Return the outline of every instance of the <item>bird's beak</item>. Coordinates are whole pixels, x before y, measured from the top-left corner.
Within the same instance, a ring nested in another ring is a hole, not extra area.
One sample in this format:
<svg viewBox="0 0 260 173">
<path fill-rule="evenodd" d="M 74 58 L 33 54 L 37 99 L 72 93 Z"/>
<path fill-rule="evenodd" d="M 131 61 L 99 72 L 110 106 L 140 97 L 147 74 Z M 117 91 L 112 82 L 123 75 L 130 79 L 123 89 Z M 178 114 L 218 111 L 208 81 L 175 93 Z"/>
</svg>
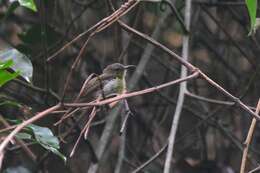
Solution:
<svg viewBox="0 0 260 173">
<path fill-rule="evenodd" d="M 125 68 L 123 69 L 127 69 L 136 68 L 136 66 L 134 65 L 127 65 L 123 67 Z"/>
</svg>

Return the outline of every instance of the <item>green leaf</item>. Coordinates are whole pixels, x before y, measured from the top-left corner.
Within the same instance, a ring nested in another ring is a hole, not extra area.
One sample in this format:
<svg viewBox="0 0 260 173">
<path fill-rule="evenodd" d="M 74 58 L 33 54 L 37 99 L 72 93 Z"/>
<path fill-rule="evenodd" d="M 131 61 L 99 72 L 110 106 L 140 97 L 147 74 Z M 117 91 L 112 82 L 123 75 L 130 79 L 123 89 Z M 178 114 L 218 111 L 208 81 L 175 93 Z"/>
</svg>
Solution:
<svg viewBox="0 0 260 173">
<path fill-rule="evenodd" d="M 251 24 L 250 31 L 249 35 L 250 35 L 255 32 L 256 17 L 257 7 L 257 0 L 246 0 L 246 4 L 249 14 Z"/>
<path fill-rule="evenodd" d="M 9 81 L 15 78 L 19 75 L 19 71 L 17 72 L 11 73 L 5 70 L 1 69 L 0 72 L 0 88 L 2 86 Z"/>
<path fill-rule="evenodd" d="M 66 161 L 66 157 L 60 152 L 59 151 L 60 147 L 58 138 L 53 135 L 52 131 L 48 128 L 39 126 L 33 124 L 26 126 L 23 130 L 23 132 L 18 133 L 17 137 L 21 139 L 28 139 L 39 144 L 46 149 L 51 152 L 62 158 L 65 163 Z M 22 121 L 18 119 L 14 120 L 6 119 L 10 122 L 15 123 L 13 124 L 18 124 L 22 123 Z"/>
<path fill-rule="evenodd" d="M 32 11 L 36 12 L 37 10 L 34 0 L 19 0 L 17 1 L 21 4 L 20 5 L 32 10 Z"/>
<path fill-rule="evenodd" d="M 13 48 L 7 48 L 5 49 L 0 51 L 0 60 L 4 62 L 5 61 L 9 63 L 8 66 L 9 64 L 8 68 L 12 68 L 15 71 L 20 71 L 20 75 L 27 81 L 30 82 L 32 78 L 33 71 L 33 67 L 31 62 L 29 58 L 25 55 L 21 53 L 17 50 Z M 13 62 L 12 67 L 10 65 L 10 60 L 14 61 Z"/>
<path fill-rule="evenodd" d="M 60 148 L 59 144 L 59 140 L 55 137 L 50 129 L 45 127 L 41 127 L 36 125 L 30 124 L 32 125 L 28 125 L 27 127 L 32 130 L 36 140 L 41 146 L 57 155 L 60 157 L 66 162 L 66 158 L 63 154 L 58 151 Z"/>
</svg>

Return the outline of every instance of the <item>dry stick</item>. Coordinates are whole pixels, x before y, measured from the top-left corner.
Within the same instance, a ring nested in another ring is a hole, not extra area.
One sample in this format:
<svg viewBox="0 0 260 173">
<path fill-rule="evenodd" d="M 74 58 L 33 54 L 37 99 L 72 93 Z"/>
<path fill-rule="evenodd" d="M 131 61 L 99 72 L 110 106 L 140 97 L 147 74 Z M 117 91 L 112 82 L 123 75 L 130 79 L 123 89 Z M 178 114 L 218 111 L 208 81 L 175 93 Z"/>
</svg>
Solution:
<svg viewBox="0 0 260 173">
<path fill-rule="evenodd" d="M 144 163 L 133 171 L 131 172 L 133 173 L 137 173 L 143 169 L 157 158 L 163 153 L 168 146 L 168 143 L 166 143 L 157 153 Z"/>
<path fill-rule="evenodd" d="M 43 93 L 47 93 L 47 90 L 33 85 L 23 81 L 19 79 L 13 79 L 12 81 L 24 86 L 25 87 L 31 89 L 31 90 Z M 51 97 L 52 96 L 57 100 L 59 101 L 60 99 L 58 95 L 53 91 L 50 89 L 49 92 L 50 95 L 51 93 Z"/>
<path fill-rule="evenodd" d="M 1 152 L 0 155 L 0 170 L 2 168 L 2 164 L 4 159 L 5 152 Z"/>
<path fill-rule="evenodd" d="M 126 99 L 124 99 L 124 103 L 126 115 L 123 120 L 121 126 L 120 130 L 120 134 L 121 136 L 124 131 L 127 123 L 127 121 L 130 115 L 134 115 L 133 114 L 130 109 L 128 103 Z"/>
<path fill-rule="evenodd" d="M 0 145 L 0 155 L 3 154 L 4 150 L 4 149 L 7 145 L 15 136 L 15 135 L 25 127 L 30 124 L 46 116 L 52 112 L 60 108 L 61 107 L 60 104 L 58 104 L 56 105 L 51 107 L 37 114 L 33 117 L 25 121 L 18 125 L 17 126 L 3 141 Z"/>
<path fill-rule="evenodd" d="M 33 162 L 36 162 L 37 157 L 36 156 L 30 149 L 22 140 L 15 138 L 15 142 L 19 143 L 17 144 L 20 145 L 25 152 L 30 158 Z M 7 128 L 10 127 L 10 124 L 4 119 L 2 115 L 0 115 L 0 121 L 2 121 L 2 122 Z M 1 171 L 1 166 L 0 169 Z M 11 141 L 12 143 L 12 140 Z"/>
<path fill-rule="evenodd" d="M 240 169 L 240 173 L 244 173 L 245 171 L 245 169 L 247 158 L 249 147 L 250 144 L 252 140 L 253 133 L 255 129 L 256 124 L 256 120 L 254 117 L 251 122 L 251 123 L 248 133 L 247 137 L 244 143 L 245 146 L 243 152 L 242 160 Z M 260 99 L 259 99 L 256 109 L 256 114 L 259 114 L 260 108 Z"/>
<path fill-rule="evenodd" d="M 146 66 L 150 61 L 152 53 L 155 47 L 153 45 L 149 44 L 147 44 L 146 47 L 145 47 L 142 55 L 135 71 L 128 83 L 129 85 L 129 87 L 128 87 L 130 91 L 133 90 L 136 85 L 140 79 Z M 170 9 L 167 9 L 162 15 L 159 19 L 155 27 L 151 36 L 155 40 L 160 38 L 162 34 L 161 32 L 162 28 L 164 25 L 165 20 L 169 17 L 171 13 Z M 171 3 L 175 4 L 175 0 Z"/>
<path fill-rule="evenodd" d="M 72 152 L 71 150 L 70 157 L 72 157 L 74 155 L 76 148 L 77 147 L 80 140 L 85 131 L 87 131 L 89 129 L 89 125 L 91 121 L 91 119 L 94 119 L 91 117 L 94 117 L 96 113 L 96 107 L 93 107 L 92 111 L 90 115 L 90 120 L 89 120 L 81 131 L 81 132 L 76 142 L 73 147 Z"/>
<path fill-rule="evenodd" d="M 258 166 L 258 167 L 248 172 L 248 173 L 252 173 L 257 172 L 260 170 L 260 166 Z"/>
<path fill-rule="evenodd" d="M 78 107 L 77 109 L 73 109 L 75 110 L 71 109 L 67 110 L 64 115 L 60 118 L 61 119 L 54 124 L 56 126 L 61 123 L 66 119 L 73 115 L 73 114 L 79 110 L 80 110 Z M 87 79 L 85 81 L 81 88 L 80 92 L 79 93 L 75 99 L 74 102 L 80 101 L 79 100 L 83 93 L 85 89 L 87 84 L 88 84 L 90 80 L 95 74 L 90 74 L 92 75 L 89 75 Z"/>
<path fill-rule="evenodd" d="M 215 104 L 226 105 L 231 106 L 235 104 L 234 102 L 226 101 L 219 100 L 215 99 L 208 98 L 201 96 L 195 94 L 188 91 L 185 93 L 185 94 L 190 97 L 194 99 L 200 100 L 201 101 L 210 103 Z"/>
<path fill-rule="evenodd" d="M 164 167 L 164 173 L 169 173 L 171 172 L 172 158 L 174 147 L 179 121 L 183 107 L 185 96 L 186 91 L 187 93 L 187 82 L 184 82 L 180 84 L 180 88 L 175 111 L 173 118 L 170 132 L 168 140 L 168 145 L 165 162 Z M 185 25 L 188 31 L 190 30 L 190 26 L 191 8 L 191 0 L 186 0 L 185 3 L 186 4 L 185 9 Z M 183 39 L 183 43 L 182 54 L 183 60 L 187 61 L 188 63 L 189 49 L 189 35 L 185 35 Z M 179 77 L 183 78 L 187 76 L 188 72 L 186 67 L 182 65 L 181 68 L 181 76 Z"/>
<path fill-rule="evenodd" d="M 118 20 L 135 6 L 140 2 L 136 0 L 129 0 L 124 4 L 116 11 L 109 16 L 102 20 L 102 22 L 100 22 L 94 26 L 95 30 L 93 31 L 85 42 L 79 53 L 72 66 L 66 79 L 65 84 L 63 91 L 61 102 L 63 103 L 65 95 L 66 92 L 70 81 L 73 73 L 76 67 L 79 63 L 84 52 L 88 43 L 93 36 L 97 33 L 105 29 L 109 26 L 111 25 Z M 101 25 L 98 25 L 99 24 Z"/>
<path fill-rule="evenodd" d="M 56 126 L 63 122 L 64 120 L 70 117 L 75 113 L 81 109 L 79 108 L 75 108 L 74 110 L 69 112 L 68 114 L 67 110 L 64 115 L 59 119 L 61 120 L 58 120 L 55 124 L 54 122 L 54 126 Z"/>
<path fill-rule="evenodd" d="M 18 125 L 14 125 L 10 126 L 0 130 L 0 133 L 2 133 L 16 128 L 17 126 Z"/>
<path fill-rule="evenodd" d="M 103 30 L 112 24 L 125 14 L 140 2 L 139 0 L 130 0 L 124 4 L 116 11 L 109 16 L 103 19 L 99 22 L 86 31 L 80 34 L 68 43 L 61 48 L 61 49 L 56 52 L 51 56 L 47 59 L 48 62 L 54 60 L 54 59 L 57 55 L 63 51 L 69 46 L 85 35 L 91 32 L 93 33 L 95 32 L 99 32 Z M 93 32 L 91 31 L 96 30 Z"/>
<path fill-rule="evenodd" d="M 97 107 L 94 107 L 92 112 L 89 117 L 89 119 L 86 125 L 87 126 L 84 133 L 84 138 L 86 141 L 88 134 L 91 123 L 93 120 L 95 116 L 97 111 L 96 110 Z"/>
<path fill-rule="evenodd" d="M 108 117 L 107 122 L 102 135 L 100 139 L 100 144 L 97 149 L 97 155 L 100 159 L 104 152 L 111 134 L 111 130 L 112 131 L 114 126 L 112 125 L 114 124 L 118 113 L 121 108 L 121 106 L 119 106 L 112 110 Z M 185 79 L 180 79 L 167 83 L 162 86 L 154 87 L 151 89 L 146 90 L 143 94 L 151 92 L 154 92 L 158 90 L 168 86 L 179 83 L 183 81 L 191 79 L 197 77 L 197 73 L 195 73 Z M 99 101 L 103 103 L 95 106 L 100 106 L 104 103 L 107 104 L 111 102 L 112 102 L 129 97 L 142 94 L 143 91 L 141 91 L 141 93 L 136 92 L 132 95 L 126 94 L 124 94 L 120 96 L 115 97 L 114 100 L 108 99 L 106 99 L 111 101 L 106 103 L 103 101 Z M 90 173 L 94 173 L 96 172 L 98 168 L 98 164 L 95 164 L 91 165 L 88 171 Z M 158 88 L 159 87 L 161 88 Z"/>
<path fill-rule="evenodd" d="M 112 134 L 114 129 L 114 125 L 119 114 L 121 110 L 122 106 L 120 103 L 119 105 L 116 109 L 112 110 L 111 111 L 108 116 L 107 122 L 102 133 L 101 137 L 99 141 L 99 144 L 96 151 L 97 151 L 97 155 L 100 160 L 102 160 L 103 157 L 102 157 L 110 140 Z M 121 138 L 120 137 L 121 142 L 120 143 L 124 145 L 120 145 L 118 159 L 115 170 L 114 171 L 115 173 L 120 172 L 121 172 L 120 169 L 123 162 L 124 149 L 125 139 L 125 132 Z M 97 172 L 99 166 L 98 162 L 97 164 L 92 164 L 89 170 L 89 172 L 93 173 Z M 115 11 L 113 7 L 113 5 L 110 0 L 108 0 L 108 4 L 110 9 L 113 11 Z M 126 46 L 124 50 L 123 52 L 125 52 L 126 48 Z M 137 21 L 136 19 L 135 21 Z"/>
<path fill-rule="evenodd" d="M 199 76 L 199 70 L 196 71 L 190 75 L 184 78 L 182 78 L 172 81 L 162 84 L 157 86 L 142 90 L 134 92 L 126 93 L 127 94 L 122 94 L 118 96 L 111 98 L 99 101 L 100 102 L 82 103 L 64 103 L 64 106 L 71 107 L 85 107 L 90 106 L 88 107 L 95 106 L 101 106 L 113 102 L 124 99 L 128 98 L 145 94 L 157 91 L 158 90 L 162 89 L 166 87 L 168 87 L 172 85 L 180 83 L 191 79 L 196 78 Z"/>
<path fill-rule="evenodd" d="M 244 110 L 253 116 L 258 120 L 260 120 L 260 116 L 258 115 L 254 112 L 238 98 L 234 96 L 227 91 L 214 81 L 211 79 L 205 74 L 190 63 L 182 59 L 182 57 L 177 54 L 169 49 L 165 46 L 161 44 L 152 38 L 132 28 L 121 21 L 119 20 L 118 22 L 121 27 L 128 32 L 133 33 L 138 36 L 156 46 L 171 56 L 180 63 L 188 68 L 188 70 L 192 72 L 198 70 L 200 76 L 214 87 L 220 91 L 222 93 L 228 97 Z"/>
<path fill-rule="evenodd" d="M 88 38 L 85 42 L 82 48 L 81 48 L 79 53 L 72 65 L 68 74 L 66 78 L 64 87 L 61 99 L 61 102 L 63 102 L 65 95 L 66 92 L 70 81 L 73 73 L 79 63 L 82 56 L 88 43 L 90 39 L 95 33 L 94 31 Z"/>
</svg>

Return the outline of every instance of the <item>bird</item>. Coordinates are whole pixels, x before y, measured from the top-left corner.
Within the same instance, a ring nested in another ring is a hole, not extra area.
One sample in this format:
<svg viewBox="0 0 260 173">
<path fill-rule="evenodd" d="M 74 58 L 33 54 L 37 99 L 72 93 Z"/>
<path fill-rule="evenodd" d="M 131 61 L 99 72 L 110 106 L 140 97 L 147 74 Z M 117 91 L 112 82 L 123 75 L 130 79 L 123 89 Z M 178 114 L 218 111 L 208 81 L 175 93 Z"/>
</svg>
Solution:
<svg viewBox="0 0 260 173">
<path fill-rule="evenodd" d="M 122 94 L 126 91 L 126 73 L 128 69 L 135 67 L 134 65 L 125 65 L 118 63 L 114 63 L 109 65 L 103 70 L 102 74 L 99 75 L 91 79 L 83 85 L 83 90 L 82 95 L 80 91 L 80 94 L 78 98 L 80 102 L 90 101 L 87 99 L 92 99 L 92 101 L 97 101 Z M 93 107 L 91 113 L 89 114 L 87 122 L 81 132 L 71 152 L 70 157 L 72 157 L 75 151 L 81 137 L 84 133 L 84 138 L 87 139 L 87 135 L 89 131 L 90 125 L 90 124 L 93 120 L 95 116 L 97 111 L 96 107 Z M 111 108 L 117 104 L 117 102 L 113 102 L 115 103 L 110 103 L 109 106 Z M 63 119 L 67 118 L 66 113 L 60 121 L 61 123 Z M 71 110 L 67 111 L 70 112 L 74 112 Z M 67 114 L 68 116 L 70 113 Z"/>
<path fill-rule="evenodd" d="M 81 101 L 88 101 L 89 98 L 93 100 L 99 98 L 103 99 L 115 96 L 123 93 L 126 89 L 126 73 L 128 69 L 136 67 L 133 65 L 125 65 L 118 63 L 114 63 L 109 65 L 103 70 L 102 74 L 99 75 L 89 80 L 89 81 L 86 85 L 80 98 Z"/>
</svg>

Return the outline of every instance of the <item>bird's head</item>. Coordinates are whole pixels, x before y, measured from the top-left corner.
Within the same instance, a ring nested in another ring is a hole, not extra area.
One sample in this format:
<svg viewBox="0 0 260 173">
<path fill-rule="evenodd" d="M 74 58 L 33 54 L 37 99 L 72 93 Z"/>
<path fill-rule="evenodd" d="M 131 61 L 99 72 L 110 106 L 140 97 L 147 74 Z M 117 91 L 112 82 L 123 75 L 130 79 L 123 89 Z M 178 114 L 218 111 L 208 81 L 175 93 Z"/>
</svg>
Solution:
<svg viewBox="0 0 260 173">
<path fill-rule="evenodd" d="M 115 76 L 120 78 L 123 77 L 124 73 L 130 68 L 134 68 L 136 66 L 132 65 L 125 65 L 118 63 L 113 63 L 115 64 L 111 64 L 106 67 L 103 71 L 103 75 L 105 72 L 106 74 L 115 75 Z"/>
</svg>

